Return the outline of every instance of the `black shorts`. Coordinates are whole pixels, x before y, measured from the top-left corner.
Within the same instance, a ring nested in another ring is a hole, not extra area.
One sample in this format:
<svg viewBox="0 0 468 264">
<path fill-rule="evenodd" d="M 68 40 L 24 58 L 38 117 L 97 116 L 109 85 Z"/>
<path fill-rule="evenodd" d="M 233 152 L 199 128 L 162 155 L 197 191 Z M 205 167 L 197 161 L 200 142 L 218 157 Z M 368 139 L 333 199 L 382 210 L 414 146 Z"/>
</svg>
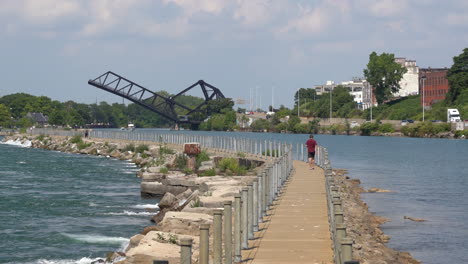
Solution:
<svg viewBox="0 0 468 264">
<path fill-rule="evenodd" d="M 308 152 L 308 158 L 310 158 L 314 159 L 315 157 L 315 152 Z"/>
</svg>

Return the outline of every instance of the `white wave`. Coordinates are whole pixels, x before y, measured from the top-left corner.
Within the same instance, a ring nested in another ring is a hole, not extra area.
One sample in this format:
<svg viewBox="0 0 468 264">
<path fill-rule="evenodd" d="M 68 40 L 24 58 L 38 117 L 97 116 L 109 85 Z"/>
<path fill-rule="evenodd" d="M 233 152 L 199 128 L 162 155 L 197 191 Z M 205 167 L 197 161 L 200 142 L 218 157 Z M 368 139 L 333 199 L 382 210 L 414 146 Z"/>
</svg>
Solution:
<svg viewBox="0 0 468 264">
<path fill-rule="evenodd" d="M 158 204 L 139 204 L 134 206 L 133 207 L 133 208 L 142 209 L 159 209 L 159 208 Z"/>
<path fill-rule="evenodd" d="M 98 205 L 98 204 L 91 202 L 89 204 L 90 207 L 97 207 Z"/>
<path fill-rule="evenodd" d="M 23 142 L 19 139 L 15 140 L 9 140 L 5 142 L 1 142 L 1 144 L 11 145 L 15 146 L 24 147 L 31 147 L 32 145 L 31 141 L 27 140 L 26 140 Z"/>
<path fill-rule="evenodd" d="M 137 212 L 129 211 L 125 210 L 125 211 L 118 213 L 106 213 L 106 215 L 121 215 L 134 216 L 138 216 L 142 215 L 140 216 L 149 215 L 153 215 L 156 213 L 152 212 Z"/>
<path fill-rule="evenodd" d="M 19 161 L 15 163 L 19 164 L 26 164 L 26 162 L 24 161 Z"/>
<path fill-rule="evenodd" d="M 107 244 L 119 244 L 126 243 L 130 240 L 128 238 L 118 237 L 110 237 L 99 235 L 83 235 L 71 234 L 63 233 L 63 235 L 64 235 L 75 240 L 76 240 L 88 243 Z"/>
<path fill-rule="evenodd" d="M 32 264 L 89 264 L 102 258 L 94 258 L 83 257 L 83 258 L 76 260 L 66 259 L 54 260 L 40 259 L 35 262 L 29 262 Z"/>
</svg>

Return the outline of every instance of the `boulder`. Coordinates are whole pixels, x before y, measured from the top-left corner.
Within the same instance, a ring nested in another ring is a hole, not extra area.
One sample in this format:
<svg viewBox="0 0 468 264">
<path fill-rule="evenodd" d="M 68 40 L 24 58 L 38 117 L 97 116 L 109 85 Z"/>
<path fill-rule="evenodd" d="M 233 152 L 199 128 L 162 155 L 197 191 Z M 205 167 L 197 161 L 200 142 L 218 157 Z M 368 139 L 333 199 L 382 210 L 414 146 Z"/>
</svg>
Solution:
<svg viewBox="0 0 468 264">
<path fill-rule="evenodd" d="M 130 239 L 129 244 L 126 250 L 127 251 L 132 248 L 136 247 L 144 237 L 144 235 L 140 234 L 139 234 L 132 236 Z M 147 233 L 150 231 L 148 230 L 146 233 Z"/>
<path fill-rule="evenodd" d="M 197 169 L 200 171 L 204 171 L 212 169 L 214 169 L 215 166 L 214 161 L 210 160 L 211 161 L 206 161 L 202 162 L 200 167 Z"/>
<path fill-rule="evenodd" d="M 176 196 L 178 197 L 175 197 L 179 200 L 187 199 L 187 198 L 193 193 L 191 189 L 187 189 L 186 191 Z"/>
<path fill-rule="evenodd" d="M 113 150 L 113 151 L 109 153 L 109 157 L 110 156 L 114 158 L 119 158 L 121 154 L 120 151 L 119 151 L 117 149 Z"/>
<path fill-rule="evenodd" d="M 159 173 L 161 168 L 161 166 L 156 166 L 158 167 L 149 167 L 145 170 L 148 172 L 153 173 Z"/>
<path fill-rule="evenodd" d="M 162 183 L 158 182 L 141 182 L 140 187 L 141 185 L 141 195 L 144 197 L 159 197 L 163 196 L 166 192 L 169 192 L 175 195 L 177 195 L 186 191 L 188 187 L 177 186 L 173 186 L 163 185 Z"/>
<path fill-rule="evenodd" d="M 164 196 L 159 203 L 159 205 L 158 205 L 160 209 L 171 208 L 177 203 L 177 200 L 176 196 L 175 196 L 169 192 L 166 192 Z"/>
<path fill-rule="evenodd" d="M 175 209 L 179 211 L 181 211 L 182 210 L 189 205 L 198 200 L 199 200 L 199 191 L 197 190 L 192 193 L 191 193 L 189 197 L 188 197 L 184 200 L 180 200 L 177 208 Z"/>
<path fill-rule="evenodd" d="M 166 212 L 164 219 L 156 226 L 162 231 L 171 232 L 183 235 L 199 236 L 200 232 L 199 230 L 201 224 L 212 224 L 213 218 L 211 215 L 197 213 L 179 212 Z"/>
<path fill-rule="evenodd" d="M 130 263 L 134 264 L 138 263 L 141 264 L 145 263 L 152 264 L 154 260 L 158 259 L 161 260 L 166 260 L 170 263 L 180 263 L 180 247 L 176 244 L 164 242 L 159 242 L 158 240 L 157 231 L 151 231 L 141 240 L 139 246 L 133 248 L 126 252 L 127 257 L 124 263 L 130 264 Z"/>
<path fill-rule="evenodd" d="M 144 181 L 157 181 L 159 182 L 166 178 L 167 177 L 163 174 L 158 172 L 159 173 L 155 173 L 143 172 L 138 174 L 140 178 Z"/>
</svg>

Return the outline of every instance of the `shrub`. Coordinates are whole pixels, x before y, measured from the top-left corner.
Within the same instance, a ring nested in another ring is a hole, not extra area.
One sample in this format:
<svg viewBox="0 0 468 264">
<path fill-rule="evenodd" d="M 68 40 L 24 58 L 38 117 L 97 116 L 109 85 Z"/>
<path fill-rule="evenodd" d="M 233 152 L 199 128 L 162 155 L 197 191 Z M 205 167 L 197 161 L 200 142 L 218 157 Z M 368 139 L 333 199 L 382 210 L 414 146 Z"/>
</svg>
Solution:
<svg viewBox="0 0 468 264">
<path fill-rule="evenodd" d="M 41 141 L 43 141 L 45 137 L 45 135 L 43 134 L 38 135 L 35 139 Z"/>
<path fill-rule="evenodd" d="M 78 149 L 81 150 L 86 148 L 92 145 L 92 143 L 86 143 L 82 141 L 83 142 L 79 142 L 77 145 Z"/>
<path fill-rule="evenodd" d="M 224 172 L 228 169 L 232 171 L 236 171 L 238 169 L 239 165 L 238 160 L 234 158 L 224 158 L 219 162 L 218 166 L 221 171 Z"/>
<path fill-rule="evenodd" d="M 159 150 L 159 154 L 161 155 L 170 154 L 174 154 L 174 151 L 166 146 L 167 145 L 163 144 L 165 145 L 161 144 Z"/>
<path fill-rule="evenodd" d="M 244 158 L 246 157 L 246 154 L 243 152 L 237 152 L 237 157 Z"/>
<path fill-rule="evenodd" d="M 169 237 L 168 242 L 169 240 L 169 243 L 173 244 L 177 244 L 177 236 L 172 234 L 170 234 Z"/>
<path fill-rule="evenodd" d="M 128 144 L 123 148 L 123 151 L 128 151 L 135 152 L 135 145 L 132 143 Z"/>
<path fill-rule="evenodd" d="M 391 133 L 395 132 L 395 130 L 391 124 L 387 123 L 383 124 L 381 124 L 378 129 L 379 132 L 382 133 Z"/>
<path fill-rule="evenodd" d="M 26 128 L 20 128 L 19 130 L 21 134 L 26 134 L 27 132 Z"/>
<path fill-rule="evenodd" d="M 149 149 L 148 145 L 144 144 L 142 144 L 138 145 L 135 149 L 135 152 L 140 153 L 144 153 L 144 152 L 149 150 Z"/>
<path fill-rule="evenodd" d="M 378 123 L 374 123 L 369 122 L 365 123 L 360 126 L 361 134 L 361 135 L 366 136 L 368 136 L 372 134 L 370 133 L 377 131 L 379 127 L 379 125 Z"/>
<path fill-rule="evenodd" d="M 167 174 L 169 172 L 168 168 L 164 167 L 163 167 L 159 169 L 159 172 L 165 174 Z"/>
<path fill-rule="evenodd" d="M 198 199 L 195 199 L 191 205 L 192 208 L 201 207 L 201 203 L 200 199 L 196 198 Z"/>
<path fill-rule="evenodd" d="M 209 155 L 208 154 L 205 150 L 202 150 L 196 157 L 197 168 L 198 167 L 200 167 L 202 162 L 207 161 L 211 160 L 210 159 Z"/>
<path fill-rule="evenodd" d="M 455 137 L 457 138 L 462 137 L 467 138 L 468 136 L 468 130 L 464 129 L 466 130 L 459 130 L 455 132 Z"/>
<path fill-rule="evenodd" d="M 77 144 L 83 142 L 82 140 L 82 136 L 80 135 L 76 135 L 74 136 L 70 139 L 70 143 L 75 144 Z"/>
<path fill-rule="evenodd" d="M 193 174 L 193 171 L 191 169 L 187 168 L 186 167 L 183 171 L 184 174 L 188 175 Z"/>
<path fill-rule="evenodd" d="M 187 157 L 183 154 L 178 154 L 175 159 L 174 166 L 177 168 L 182 169 L 186 167 L 187 163 Z"/>
<path fill-rule="evenodd" d="M 199 174 L 199 176 L 203 177 L 204 176 L 215 176 L 216 174 L 216 173 L 215 169 L 211 169 L 204 171 Z"/>
</svg>

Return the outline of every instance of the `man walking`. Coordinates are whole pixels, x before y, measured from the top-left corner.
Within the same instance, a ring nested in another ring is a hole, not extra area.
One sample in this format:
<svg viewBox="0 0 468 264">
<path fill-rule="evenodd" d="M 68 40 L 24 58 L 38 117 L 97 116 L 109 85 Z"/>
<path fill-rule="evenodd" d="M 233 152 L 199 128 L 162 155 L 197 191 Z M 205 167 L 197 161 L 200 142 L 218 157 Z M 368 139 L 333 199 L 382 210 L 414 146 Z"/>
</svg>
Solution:
<svg viewBox="0 0 468 264">
<path fill-rule="evenodd" d="M 314 168 L 314 164 L 315 154 L 317 143 L 314 139 L 314 136 L 311 134 L 305 145 L 307 146 L 308 153 L 308 157 L 310 170 L 313 170 Z"/>
</svg>

